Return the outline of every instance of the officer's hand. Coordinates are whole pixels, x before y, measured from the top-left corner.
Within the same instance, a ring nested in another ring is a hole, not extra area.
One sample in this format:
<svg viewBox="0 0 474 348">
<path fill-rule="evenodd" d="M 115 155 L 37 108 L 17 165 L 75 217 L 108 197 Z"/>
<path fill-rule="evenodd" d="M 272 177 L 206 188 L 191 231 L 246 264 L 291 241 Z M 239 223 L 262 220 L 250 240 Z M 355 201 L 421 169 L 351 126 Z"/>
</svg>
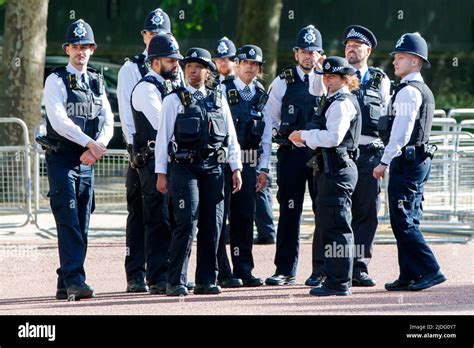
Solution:
<svg viewBox="0 0 474 348">
<path fill-rule="evenodd" d="M 90 150 L 86 150 L 81 156 L 80 159 L 81 163 L 85 164 L 86 165 L 93 165 L 97 160 L 91 152 Z"/>
<path fill-rule="evenodd" d="M 86 146 L 91 152 L 93 156 L 97 159 L 99 159 L 106 153 L 107 149 L 105 145 L 101 143 L 99 143 L 93 140 L 91 140 Z"/>
<path fill-rule="evenodd" d="M 166 174 L 159 173 L 158 176 L 156 186 L 157 191 L 158 191 L 163 194 L 167 193 L 168 191 L 167 179 Z"/>
<path fill-rule="evenodd" d="M 288 138 L 290 141 L 298 143 L 303 143 L 303 141 L 301 137 L 301 132 L 303 131 L 293 131 Z"/>
<path fill-rule="evenodd" d="M 373 173 L 373 177 L 377 179 L 381 179 L 384 178 L 384 175 L 387 168 L 387 166 L 382 164 L 379 164 L 378 166 L 374 168 Z"/>
<path fill-rule="evenodd" d="M 256 192 L 260 192 L 261 191 L 266 187 L 267 182 L 268 174 L 264 172 L 260 172 L 257 178 L 256 188 Z"/>
<path fill-rule="evenodd" d="M 238 169 L 237 169 L 233 171 L 232 180 L 233 184 L 232 188 L 233 188 L 232 194 L 233 192 L 233 194 L 239 191 L 241 191 L 240 190 L 242 186 L 242 182 L 241 171 Z"/>
<path fill-rule="evenodd" d="M 326 59 L 326 55 L 322 55 L 318 53 L 315 53 L 318 58 L 316 62 L 315 63 L 315 69 L 318 70 L 322 70 L 323 61 Z"/>
</svg>

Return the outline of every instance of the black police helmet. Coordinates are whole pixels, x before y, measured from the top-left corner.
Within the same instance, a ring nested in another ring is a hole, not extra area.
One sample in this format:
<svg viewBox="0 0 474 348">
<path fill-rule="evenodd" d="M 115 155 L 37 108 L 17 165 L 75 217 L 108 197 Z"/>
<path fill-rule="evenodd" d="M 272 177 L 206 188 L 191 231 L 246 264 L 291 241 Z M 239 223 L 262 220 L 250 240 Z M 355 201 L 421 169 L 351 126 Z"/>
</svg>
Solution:
<svg viewBox="0 0 474 348">
<path fill-rule="evenodd" d="M 236 47 L 234 43 L 231 40 L 224 36 L 224 37 L 219 40 L 216 45 L 212 58 L 232 58 L 235 56 L 236 52 Z"/>
<path fill-rule="evenodd" d="M 89 44 L 97 47 L 97 44 L 95 42 L 94 35 L 91 27 L 88 23 L 81 19 L 79 19 L 71 24 L 68 29 L 66 35 L 65 42 L 62 46 L 63 48 L 70 44 L 81 45 L 85 45 Z"/>
<path fill-rule="evenodd" d="M 144 24 L 142 32 L 146 31 L 151 32 L 166 32 L 171 33 L 171 28 L 170 19 L 167 13 L 162 10 L 161 8 L 157 8 L 149 13 L 146 18 Z"/>
<path fill-rule="evenodd" d="M 355 72 L 353 68 L 349 64 L 346 59 L 341 57 L 335 56 L 331 56 L 326 58 L 323 62 L 323 70 L 316 71 L 317 74 L 328 74 L 353 75 Z"/>
<path fill-rule="evenodd" d="M 193 47 L 195 48 L 191 48 L 187 51 L 186 55 L 183 60 L 183 63 L 186 64 L 190 62 L 196 62 L 200 63 L 209 68 L 212 70 L 216 70 L 216 66 L 215 65 L 212 61 L 210 52 L 202 48 Z"/>
<path fill-rule="evenodd" d="M 351 25 L 346 27 L 343 34 L 344 38 L 344 46 L 348 40 L 354 40 L 362 42 L 368 45 L 369 47 L 374 48 L 377 46 L 377 40 L 374 34 L 367 28 L 360 25 Z"/>
<path fill-rule="evenodd" d="M 236 56 L 236 60 L 241 61 L 246 60 L 258 62 L 261 65 L 265 63 L 265 61 L 263 58 L 263 53 L 261 48 L 255 45 L 244 45 L 238 49 Z"/>
<path fill-rule="evenodd" d="M 180 53 L 178 44 L 175 38 L 169 33 L 159 33 L 151 39 L 149 44 L 148 51 L 148 59 L 162 57 L 179 59 L 180 60 L 184 58 Z"/>
<path fill-rule="evenodd" d="M 313 25 L 309 25 L 300 29 L 300 30 L 297 36 L 296 42 L 295 49 L 299 48 L 304 50 L 313 51 L 324 52 L 322 46 L 322 38 L 321 34 L 318 29 L 316 29 Z"/>
<path fill-rule="evenodd" d="M 426 42 L 424 38 L 418 33 L 407 33 L 403 34 L 397 42 L 394 50 L 389 54 L 393 55 L 397 53 L 407 53 L 415 55 L 421 58 L 424 62 L 423 66 L 428 69 L 431 65 L 428 59 L 428 47 Z"/>
</svg>

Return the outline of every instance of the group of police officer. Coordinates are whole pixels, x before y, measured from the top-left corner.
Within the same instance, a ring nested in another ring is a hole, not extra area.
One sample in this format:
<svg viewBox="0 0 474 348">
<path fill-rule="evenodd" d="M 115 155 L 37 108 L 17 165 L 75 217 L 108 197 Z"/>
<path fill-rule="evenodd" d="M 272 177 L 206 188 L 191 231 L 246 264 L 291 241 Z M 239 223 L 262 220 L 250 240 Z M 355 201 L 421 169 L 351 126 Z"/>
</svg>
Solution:
<svg viewBox="0 0 474 348">
<path fill-rule="evenodd" d="M 428 288 L 447 280 L 419 228 L 424 186 L 427 182 L 435 149 L 428 144 L 434 110 L 434 97 L 421 76 L 421 68 L 429 66 L 427 43 L 418 33 L 406 33 L 399 39 L 393 51 L 395 74 L 402 80 L 391 96 L 389 79 L 381 69 L 368 66 L 368 59 L 377 42 L 375 35 L 362 25 L 350 25 L 343 33 L 345 57 L 325 57 L 320 32 L 311 24 L 300 29 L 293 52 L 296 64 L 283 69 L 272 83 L 268 93 L 258 80 L 263 74 L 264 56 L 260 47 L 248 44 L 238 48 L 225 36 L 217 42 L 213 55 L 204 48 L 192 47 L 183 57 L 172 34 L 169 16 L 159 8 L 147 14 L 142 32 L 145 51 L 126 60 L 119 73 L 117 91 L 120 117 L 130 161 L 126 180 L 128 213 L 126 232 L 127 255 L 125 259 L 127 291 L 182 296 L 194 288 L 194 294 L 220 294 L 222 288 L 290 285 L 295 283 L 299 255 L 300 225 L 306 187 L 308 186 L 315 218 L 311 274 L 305 283 L 315 296 L 350 295 L 352 286 L 370 287 L 377 284 L 368 272 L 378 220 L 381 181 L 388 166 L 390 173 L 388 193 L 391 225 L 397 241 L 400 276 L 384 286 L 389 291 L 414 291 Z M 93 164 L 104 155 L 113 131 L 113 116 L 105 94 L 102 75 L 86 67 L 96 47 L 92 27 L 80 19 L 70 25 L 63 47 L 71 60 L 66 67 L 58 68 L 47 78 L 44 92 L 47 114 L 47 134 L 42 143 L 46 150 L 51 207 L 57 224 L 60 262 L 56 299 L 77 299 L 95 297 L 94 291 L 85 281 L 84 263 L 87 247 L 88 222 L 94 206 L 93 183 Z M 260 242 L 271 245 L 275 240 L 271 206 L 269 161 L 273 142 L 277 142 L 277 195 L 280 211 L 276 238 L 275 273 L 264 281 L 253 275 L 253 223 L 258 225 Z M 197 263 L 194 283 L 187 280 L 188 265 L 195 236 L 197 240 Z M 227 232 L 230 240 L 231 266 L 226 251 Z"/>
</svg>

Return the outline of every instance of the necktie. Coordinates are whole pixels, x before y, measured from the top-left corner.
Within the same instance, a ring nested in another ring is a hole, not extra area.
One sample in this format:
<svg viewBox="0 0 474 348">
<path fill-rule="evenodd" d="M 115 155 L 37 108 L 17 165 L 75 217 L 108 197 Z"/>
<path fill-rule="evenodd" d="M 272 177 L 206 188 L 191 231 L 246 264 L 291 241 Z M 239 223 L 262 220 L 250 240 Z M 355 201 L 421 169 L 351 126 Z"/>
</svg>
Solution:
<svg viewBox="0 0 474 348">
<path fill-rule="evenodd" d="M 304 81 L 305 83 L 309 83 L 309 75 L 308 74 L 304 74 Z"/>
<path fill-rule="evenodd" d="M 356 73 L 356 75 L 359 80 L 360 82 L 361 80 L 361 74 L 359 70 L 357 70 Z"/>
<path fill-rule="evenodd" d="M 85 74 L 82 74 L 81 77 L 81 84 L 84 89 L 88 89 L 89 87 L 87 83 L 85 78 Z"/>
<path fill-rule="evenodd" d="M 193 95 L 195 99 L 199 101 L 203 99 L 204 99 L 204 97 L 203 93 L 198 90 L 199 91 L 196 91 Z"/>
<path fill-rule="evenodd" d="M 252 93 L 249 86 L 247 84 L 244 89 L 240 91 L 240 94 L 242 98 L 246 101 L 250 101 L 252 98 Z"/>
</svg>

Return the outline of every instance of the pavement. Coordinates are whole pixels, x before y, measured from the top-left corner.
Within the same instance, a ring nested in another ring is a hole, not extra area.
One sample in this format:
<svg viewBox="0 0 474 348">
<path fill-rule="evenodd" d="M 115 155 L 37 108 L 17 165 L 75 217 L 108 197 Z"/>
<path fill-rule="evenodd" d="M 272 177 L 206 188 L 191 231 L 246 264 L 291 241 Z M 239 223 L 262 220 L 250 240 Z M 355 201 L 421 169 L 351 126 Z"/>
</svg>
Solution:
<svg viewBox="0 0 474 348">
<path fill-rule="evenodd" d="M 371 274 L 377 281 L 377 286 L 370 288 L 353 288 L 353 296 L 318 298 L 309 295 L 309 287 L 304 286 L 304 282 L 311 272 L 311 245 L 309 241 L 302 241 L 296 285 L 277 287 L 264 286 L 256 288 L 224 289 L 221 295 L 190 295 L 186 297 L 175 298 L 158 295 L 125 293 L 126 284 L 124 268 L 125 238 L 119 234 L 91 235 L 85 267 L 87 276 L 87 282 L 96 289 L 97 298 L 72 302 L 54 300 L 56 281 L 55 271 L 59 262 L 55 235 L 40 232 L 37 227 L 31 225 L 21 228 L 0 230 L 0 315 L 192 315 L 290 315 L 395 315 L 459 315 L 474 314 L 474 243 L 433 243 L 431 246 L 448 280 L 441 285 L 419 292 L 386 292 L 383 284 L 398 278 L 397 248 L 394 244 L 375 244 L 373 258 L 369 268 Z M 254 275 L 265 278 L 273 274 L 275 245 L 255 245 L 254 250 L 255 267 Z M 195 244 L 189 269 L 189 279 L 194 280 L 195 260 Z"/>
</svg>

